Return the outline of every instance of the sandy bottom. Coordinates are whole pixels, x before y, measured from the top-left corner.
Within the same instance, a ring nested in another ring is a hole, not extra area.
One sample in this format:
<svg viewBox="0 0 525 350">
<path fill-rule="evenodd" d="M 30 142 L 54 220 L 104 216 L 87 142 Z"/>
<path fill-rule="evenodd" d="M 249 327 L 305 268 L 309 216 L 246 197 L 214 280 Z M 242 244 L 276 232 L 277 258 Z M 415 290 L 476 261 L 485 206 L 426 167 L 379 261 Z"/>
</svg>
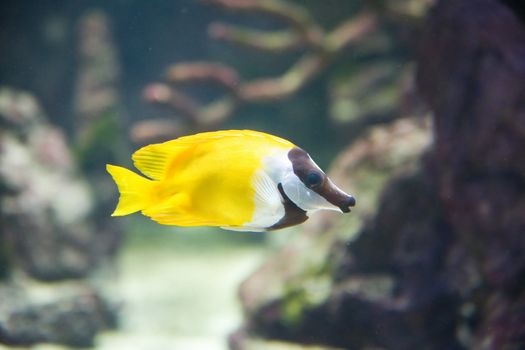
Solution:
<svg viewBox="0 0 525 350">
<path fill-rule="evenodd" d="M 262 255 L 261 249 L 247 248 L 237 249 L 227 252 L 196 252 L 192 254 L 175 256 L 165 253 L 148 255 L 148 260 L 140 253 L 133 250 L 125 253 L 122 258 L 122 274 L 118 282 L 124 303 L 121 315 L 121 327 L 119 331 L 103 334 L 99 339 L 98 349 L 155 349 L 218 350 L 226 349 L 225 340 L 228 334 L 240 324 L 241 316 L 237 300 L 237 286 L 256 266 Z"/>
<path fill-rule="evenodd" d="M 164 350 L 171 349 L 194 350 L 226 350 L 226 336 L 238 327 L 242 318 L 237 297 L 238 284 L 259 265 L 268 251 L 264 244 L 253 242 L 253 236 L 242 237 L 235 233 L 230 240 L 227 233 L 199 231 L 193 232 L 189 232 L 170 234 L 156 234 L 154 238 L 142 237 L 129 240 L 119 258 L 119 271 L 113 293 L 120 296 L 122 307 L 119 331 L 103 333 L 97 340 L 97 349 L 104 350 L 126 349 L 131 350 Z M 210 238 L 214 234 L 219 236 Z"/>
</svg>

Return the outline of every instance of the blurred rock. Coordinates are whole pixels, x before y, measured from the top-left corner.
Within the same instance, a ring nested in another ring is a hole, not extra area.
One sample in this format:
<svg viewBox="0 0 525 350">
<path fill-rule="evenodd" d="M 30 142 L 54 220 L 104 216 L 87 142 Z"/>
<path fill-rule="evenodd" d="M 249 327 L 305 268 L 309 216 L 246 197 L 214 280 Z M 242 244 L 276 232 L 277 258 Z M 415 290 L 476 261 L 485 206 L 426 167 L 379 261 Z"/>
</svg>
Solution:
<svg viewBox="0 0 525 350">
<path fill-rule="evenodd" d="M 76 283 L 43 287 L 32 285 L 28 290 L 15 287 L 0 287 L 0 343 L 21 346 L 44 342 L 49 343 L 59 343 L 77 347 L 93 346 L 94 335 L 101 330 L 115 325 L 115 310 L 90 287 Z"/>
<path fill-rule="evenodd" d="M 92 217 L 94 205 L 89 186 L 79 175 L 62 133 L 47 123 L 42 111 L 31 95 L 6 88 L 0 88 L 0 258 L 1 264 L 0 299 L 0 342 L 28 345 L 37 342 L 60 342 L 70 344 L 89 345 L 97 331 L 102 328 L 111 312 L 104 313 L 104 317 L 98 316 L 106 303 L 95 289 L 87 287 L 85 279 L 96 270 L 109 262 L 119 243 L 119 231 L 112 228 L 97 226 Z M 32 297 L 35 290 L 33 279 L 46 282 L 72 280 L 73 289 L 64 289 L 56 284 L 47 284 L 54 297 L 40 303 Z"/>
<path fill-rule="evenodd" d="M 525 50 L 525 26 L 510 8 L 495 0 L 443 0 L 437 2 L 424 25 L 418 61 L 419 90 L 434 112 L 434 145 L 415 166 L 406 168 L 387 183 L 380 197 L 377 212 L 365 221 L 357 234 L 347 218 L 312 220 L 303 233 L 247 279 L 239 291 L 247 319 L 234 337 L 241 339 L 280 339 L 301 344 L 315 344 L 353 349 L 525 349 L 525 286 L 523 278 L 525 274 L 525 158 Z M 353 167 L 335 167 L 341 169 L 339 177 L 355 178 Z M 382 160 L 394 159 L 390 147 L 384 146 Z M 358 204 L 354 212 L 359 210 L 361 187 L 353 183 Z"/>
<path fill-rule="evenodd" d="M 476 258 L 480 261 L 486 281 L 494 288 L 508 288 L 524 273 L 525 263 L 523 232 L 525 228 L 525 154 L 522 150 L 525 144 L 525 26 L 511 10 L 497 1 L 479 0 L 472 2 L 444 2 L 436 8 L 430 20 L 422 41 L 419 75 L 421 89 L 435 112 L 435 156 L 438 191 L 449 219 L 461 238 L 479 246 L 476 250 Z M 446 22 L 446 30 L 441 30 L 442 24 Z"/>
<path fill-rule="evenodd" d="M 34 278 L 45 280 L 55 280 L 85 276 L 114 251 L 119 239 L 110 233 L 95 230 L 90 219 L 94 204 L 87 183 L 79 177 L 63 136 L 60 131 L 47 124 L 41 110 L 37 107 L 33 108 L 33 115 L 24 115 L 21 111 L 30 109 L 24 106 L 25 101 L 34 101 L 28 94 L 15 92 L 4 87 L 0 92 L 0 100 L 11 101 L 0 106 L 1 119 L 14 121 L 11 125 L 1 130 L 0 147 L 0 186 L 8 192 L 2 195 L 2 242 L 10 247 L 9 256 L 10 264 L 22 269 Z"/>
<path fill-rule="evenodd" d="M 451 274 L 459 268 L 468 271 L 460 284 L 456 283 L 452 286 L 463 295 L 462 301 L 472 304 L 471 341 L 465 345 L 477 349 L 520 349 L 525 347 L 525 336 L 523 300 L 525 296 L 525 235 L 525 154 L 521 151 L 525 145 L 525 25 L 515 6 L 506 6 L 510 1 L 479 0 L 475 1 L 443 1 L 435 8 L 424 33 L 420 53 L 419 79 L 421 91 L 435 112 L 435 130 L 436 140 L 432 167 L 438 194 L 447 220 L 455 232 L 455 242 L 450 251 L 462 251 L 462 261 L 453 261 L 451 254 L 447 257 L 445 274 Z"/>
</svg>

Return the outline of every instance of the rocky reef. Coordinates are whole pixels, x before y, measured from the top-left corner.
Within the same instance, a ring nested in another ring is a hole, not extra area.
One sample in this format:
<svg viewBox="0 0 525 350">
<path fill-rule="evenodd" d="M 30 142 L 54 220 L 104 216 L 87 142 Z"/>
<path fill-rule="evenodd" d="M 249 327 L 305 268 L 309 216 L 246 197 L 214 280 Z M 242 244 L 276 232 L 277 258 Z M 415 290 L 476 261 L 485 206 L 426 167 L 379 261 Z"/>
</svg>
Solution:
<svg viewBox="0 0 525 350">
<path fill-rule="evenodd" d="M 90 276 L 102 266 L 108 263 L 119 242 L 118 230 L 96 224 L 92 214 L 95 206 L 88 184 L 78 173 L 72 155 L 60 130 L 50 125 L 37 101 L 29 94 L 4 87 L 0 89 L 0 276 L 0 343 L 19 345 L 29 345 L 40 342 L 54 342 L 77 346 L 90 346 L 97 332 L 115 323 L 115 307 L 102 293 Z"/>
<path fill-rule="evenodd" d="M 368 165 L 409 164 L 386 183 L 379 197 L 377 210 L 352 226 L 348 218 L 318 217 L 307 226 L 304 233 L 286 246 L 245 281 L 239 292 L 245 314 L 245 324 L 229 338 L 232 349 L 256 349 L 261 342 L 278 340 L 290 343 L 352 349 L 523 349 L 525 345 L 525 255 L 525 158 L 525 25 L 513 3 L 493 0 L 443 0 L 437 2 L 426 18 L 417 56 L 418 91 L 432 111 L 434 143 L 425 151 L 424 143 L 406 143 L 415 154 L 399 159 L 397 150 L 407 150 L 405 139 L 383 129 L 383 151 L 376 154 L 372 136 L 355 144 L 334 165 L 335 177 L 345 179 L 354 186 L 357 199 L 369 189 L 360 175 L 358 159 L 366 159 Z M 375 174 L 368 171 L 367 181 Z M 371 155 L 359 158 L 358 153 L 367 154 Z M 413 129 L 406 135 L 416 135 Z"/>
</svg>

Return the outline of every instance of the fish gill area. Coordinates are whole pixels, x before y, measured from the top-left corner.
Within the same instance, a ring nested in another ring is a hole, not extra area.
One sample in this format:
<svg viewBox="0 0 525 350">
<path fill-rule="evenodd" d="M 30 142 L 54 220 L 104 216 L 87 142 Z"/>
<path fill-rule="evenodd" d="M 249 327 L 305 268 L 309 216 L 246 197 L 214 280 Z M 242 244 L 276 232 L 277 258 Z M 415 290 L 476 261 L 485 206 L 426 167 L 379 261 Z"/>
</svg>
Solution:
<svg viewBox="0 0 525 350">
<path fill-rule="evenodd" d="M 182 350 L 519 350 L 525 348 L 525 15 L 518 0 L 443 0 L 375 1 L 209 0 L 151 1 L 130 0 L 125 2 L 86 1 L 44 2 L 38 6 L 9 0 L 1 5 L 0 68 L 0 349 L 65 350 L 75 349 Z M 110 217 L 118 195 L 105 169 L 105 163 L 131 164 L 129 154 L 139 146 L 201 131 L 240 127 L 270 132 L 288 138 L 309 151 L 339 187 L 357 197 L 357 205 L 350 214 L 317 213 L 299 227 L 268 233 L 232 233 L 217 229 L 161 227 L 137 217 L 119 219 Z"/>
</svg>

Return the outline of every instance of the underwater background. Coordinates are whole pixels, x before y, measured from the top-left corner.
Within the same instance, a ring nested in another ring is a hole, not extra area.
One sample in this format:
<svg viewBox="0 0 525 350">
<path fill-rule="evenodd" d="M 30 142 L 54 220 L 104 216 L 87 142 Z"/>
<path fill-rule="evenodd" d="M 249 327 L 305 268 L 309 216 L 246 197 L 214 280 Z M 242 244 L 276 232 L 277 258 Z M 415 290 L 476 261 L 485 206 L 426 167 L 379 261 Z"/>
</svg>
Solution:
<svg viewBox="0 0 525 350">
<path fill-rule="evenodd" d="M 525 349 L 525 13 L 519 0 L 215 0 L 5 1 L 0 6 L 0 349 L 130 349 L 232 350 Z M 160 226 L 139 215 L 111 218 L 119 194 L 105 169 L 106 162 L 131 167 L 131 153 L 143 145 L 203 131 L 220 129 L 253 129 L 281 136 L 304 148 L 342 189 L 357 197 L 357 205 L 350 214 L 317 213 L 301 226 L 268 233 L 241 233 L 212 228 L 184 228 Z"/>
</svg>

